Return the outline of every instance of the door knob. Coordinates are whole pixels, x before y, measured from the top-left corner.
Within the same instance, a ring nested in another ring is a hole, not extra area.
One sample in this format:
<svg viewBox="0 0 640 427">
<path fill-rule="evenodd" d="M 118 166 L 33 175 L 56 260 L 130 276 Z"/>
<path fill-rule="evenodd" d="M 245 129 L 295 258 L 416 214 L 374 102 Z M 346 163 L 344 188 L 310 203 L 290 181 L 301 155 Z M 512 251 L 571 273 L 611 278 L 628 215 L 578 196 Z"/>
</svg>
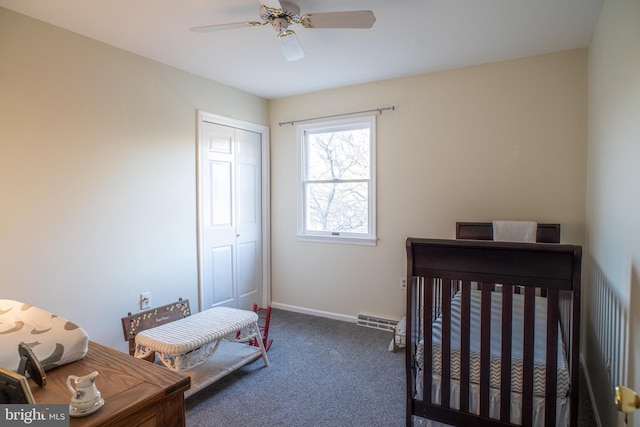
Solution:
<svg viewBox="0 0 640 427">
<path fill-rule="evenodd" d="M 627 413 L 633 412 L 640 408 L 640 396 L 633 390 L 627 387 L 621 385 L 617 385 L 615 389 L 615 397 L 616 407 L 619 411 Z"/>
</svg>

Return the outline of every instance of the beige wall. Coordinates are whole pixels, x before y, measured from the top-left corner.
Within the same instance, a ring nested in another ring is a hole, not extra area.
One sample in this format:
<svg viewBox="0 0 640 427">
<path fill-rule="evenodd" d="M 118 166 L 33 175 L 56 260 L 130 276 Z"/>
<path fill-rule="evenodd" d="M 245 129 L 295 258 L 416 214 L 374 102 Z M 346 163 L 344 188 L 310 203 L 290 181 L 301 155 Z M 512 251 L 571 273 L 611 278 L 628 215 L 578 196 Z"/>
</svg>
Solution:
<svg viewBox="0 0 640 427">
<path fill-rule="evenodd" d="M 196 217 L 196 109 L 263 125 L 269 124 L 266 100 L 186 73 L 8 11 L 0 7 L 0 298 L 23 300 L 73 320 L 85 328 L 93 340 L 125 350 L 119 318 L 136 309 L 139 292 L 152 291 L 152 304 L 160 305 L 182 297 L 190 298 L 197 308 Z"/>
<path fill-rule="evenodd" d="M 495 219 L 515 219 L 562 223 L 562 242 L 582 244 L 584 240 L 587 119 L 587 51 L 583 49 L 527 58 L 274 100 L 269 102 L 272 158 L 272 298 L 276 306 L 348 318 L 362 312 L 396 319 L 404 314 L 405 294 L 398 286 L 406 268 L 404 246 L 406 237 L 455 237 L 455 221 L 489 221 Z M 376 247 L 300 242 L 296 238 L 296 126 L 279 126 L 278 122 L 391 106 L 396 106 L 396 111 L 383 113 L 378 119 L 377 140 L 377 225 L 379 241 Z"/>
<path fill-rule="evenodd" d="M 603 286 L 611 295 L 610 299 L 619 303 L 622 310 L 622 328 L 609 326 L 615 320 L 595 310 L 584 319 L 590 324 L 587 335 L 587 350 L 584 355 L 595 394 L 597 407 L 603 426 L 625 425 L 621 417 L 613 408 L 613 387 L 621 382 L 640 392 L 640 270 L 640 171 L 638 164 L 640 153 L 640 3 L 636 0 L 606 0 L 589 51 L 589 121 L 587 231 L 589 271 L 584 283 L 591 287 Z M 590 306 L 597 306 L 606 293 L 596 295 L 593 291 Z M 640 426 L 640 415 L 636 413 L 632 417 L 632 425 Z M 608 372 L 606 366 L 610 360 L 613 371 Z"/>
<path fill-rule="evenodd" d="M 626 344 L 620 380 L 640 391 L 638 314 L 640 310 L 640 202 L 638 160 L 640 156 L 640 4 L 635 0 L 606 0 L 588 56 L 583 49 L 269 101 L 211 82 L 39 22 L 0 8 L 0 277 L 0 297 L 25 300 L 77 321 L 99 342 L 124 350 L 118 317 L 135 309 L 139 292 L 150 291 L 157 305 L 181 296 L 197 300 L 195 176 L 196 109 L 201 109 L 225 116 L 271 126 L 272 164 L 272 281 L 274 305 L 348 318 L 362 312 L 397 318 L 404 313 L 404 294 L 398 287 L 405 268 L 404 241 L 407 236 L 453 237 L 456 220 L 527 219 L 562 222 L 564 243 L 586 243 L 585 306 L 594 304 L 588 288 L 601 276 L 624 307 L 629 330 L 605 334 L 622 334 Z M 374 247 L 303 243 L 296 241 L 296 146 L 294 126 L 278 126 L 278 122 L 392 105 L 397 108 L 378 117 L 378 245 Z M 585 359 L 594 390 L 611 390 L 617 379 L 606 378 L 606 348 L 592 333 L 599 327 L 588 314 L 583 318 L 587 326 Z M 602 425 L 622 422 L 612 407 L 610 393 L 595 394 Z M 585 143 L 589 131 L 588 162 Z"/>
<path fill-rule="evenodd" d="M 585 222 L 586 108 L 586 50 L 578 50 L 310 94 L 267 102 L 260 98 L 182 72 L 13 13 L 0 8 L 0 196 L 0 297 L 26 300 L 79 322 L 97 342 L 124 349 L 118 317 L 135 310 L 139 292 L 151 291 L 154 305 L 182 296 L 197 301 L 195 181 L 196 109 L 270 126 L 272 158 L 272 292 L 274 305 L 348 318 L 363 312 L 397 319 L 404 314 L 404 295 L 398 284 L 405 271 L 404 240 L 409 236 L 453 237 L 456 220 L 528 219 L 563 223 L 563 242 L 583 243 Z M 378 116 L 378 245 L 374 247 L 297 242 L 296 237 L 296 146 L 294 126 L 279 126 L 277 122 L 396 105 L 396 111 Z"/>
</svg>

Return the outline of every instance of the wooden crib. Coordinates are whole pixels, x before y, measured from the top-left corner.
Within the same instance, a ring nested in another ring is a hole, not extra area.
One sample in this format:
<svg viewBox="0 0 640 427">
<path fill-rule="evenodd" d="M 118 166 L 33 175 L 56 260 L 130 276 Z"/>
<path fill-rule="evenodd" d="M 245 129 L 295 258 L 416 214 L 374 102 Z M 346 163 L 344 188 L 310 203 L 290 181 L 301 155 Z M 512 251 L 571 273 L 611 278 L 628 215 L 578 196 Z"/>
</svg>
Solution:
<svg viewBox="0 0 640 427">
<path fill-rule="evenodd" d="M 407 239 L 407 279 L 410 284 L 407 293 L 407 343 L 406 362 L 407 386 L 407 426 L 423 421 L 426 425 L 485 426 L 577 426 L 579 358 L 581 247 L 554 243 L 512 243 L 491 241 L 491 223 L 457 223 L 457 238 L 475 240 Z M 558 224 L 538 224 L 538 242 L 559 242 Z"/>
</svg>

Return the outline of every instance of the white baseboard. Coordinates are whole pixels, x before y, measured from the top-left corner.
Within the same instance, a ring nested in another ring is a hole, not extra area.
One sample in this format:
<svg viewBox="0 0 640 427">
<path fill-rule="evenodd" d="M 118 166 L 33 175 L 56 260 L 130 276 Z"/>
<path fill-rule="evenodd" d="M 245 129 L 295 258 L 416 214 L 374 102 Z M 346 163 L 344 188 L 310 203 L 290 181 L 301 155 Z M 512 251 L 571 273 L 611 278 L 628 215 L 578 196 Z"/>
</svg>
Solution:
<svg viewBox="0 0 640 427">
<path fill-rule="evenodd" d="M 353 316 L 342 314 L 318 310 L 302 307 L 285 304 L 271 301 L 271 307 L 273 308 L 305 314 L 321 317 L 344 321 L 353 323 L 357 323 L 357 316 Z"/>
<path fill-rule="evenodd" d="M 597 407 L 595 403 L 594 395 L 590 379 L 588 370 L 586 368 L 586 362 L 582 354 L 580 354 L 580 362 L 586 379 L 586 383 L 589 394 L 589 396 L 594 413 L 595 420 L 598 427 L 602 427 Z"/>
</svg>

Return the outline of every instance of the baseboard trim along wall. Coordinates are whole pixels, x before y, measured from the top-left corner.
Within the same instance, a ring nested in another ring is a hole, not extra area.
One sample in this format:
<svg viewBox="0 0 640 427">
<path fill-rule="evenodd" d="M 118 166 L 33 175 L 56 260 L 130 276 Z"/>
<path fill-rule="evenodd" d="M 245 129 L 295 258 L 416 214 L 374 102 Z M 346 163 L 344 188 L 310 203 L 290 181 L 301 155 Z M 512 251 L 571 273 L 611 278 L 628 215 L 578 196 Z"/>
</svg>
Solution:
<svg viewBox="0 0 640 427">
<path fill-rule="evenodd" d="M 357 316 L 353 316 L 330 312 L 318 310 L 302 307 L 285 304 L 276 302 L 272 302 L 271 305 L 272 308 L 278 309 L 316 316 L 321 317 L 344 321 L 353 323 L 357 323 Z"/>
</svg>

